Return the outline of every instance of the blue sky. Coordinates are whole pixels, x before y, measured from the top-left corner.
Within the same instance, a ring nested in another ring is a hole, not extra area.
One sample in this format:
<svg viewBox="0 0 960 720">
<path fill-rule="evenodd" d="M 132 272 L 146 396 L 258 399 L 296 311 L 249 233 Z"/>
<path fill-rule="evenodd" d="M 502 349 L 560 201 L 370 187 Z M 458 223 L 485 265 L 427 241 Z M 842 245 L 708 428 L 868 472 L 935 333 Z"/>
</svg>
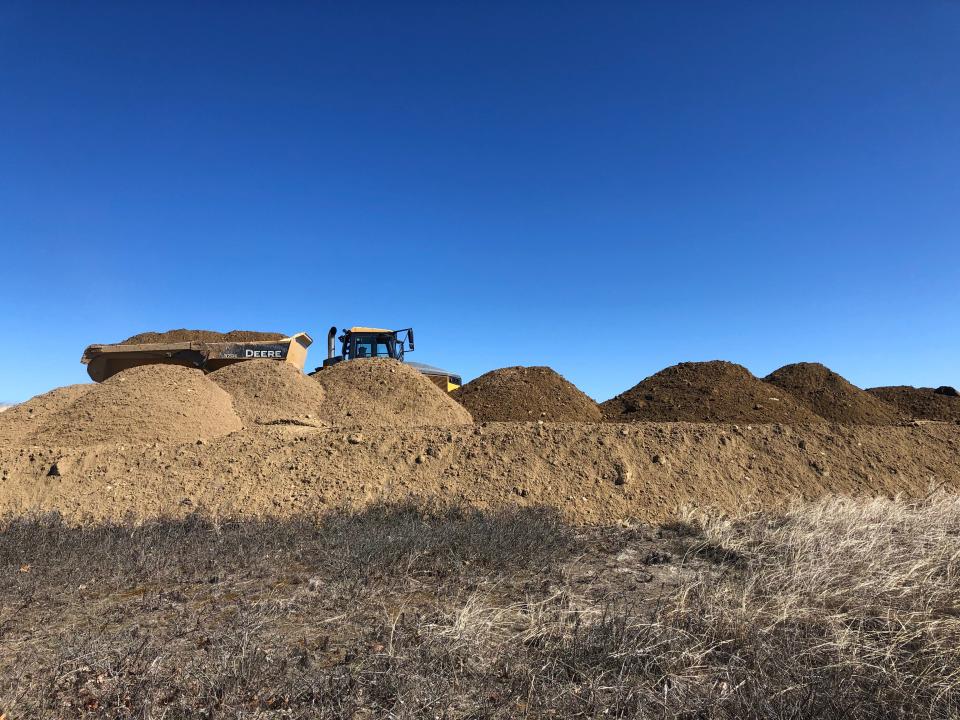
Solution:
<svg viewBox="0 0 960 720">
<path fill-rule="evenodd" d="M 601 401 L 678 361 L 721 358 L 743 363 L 759 376 L 795 360 L 821 361 L 860 385 L 960 383 L 960 2 L 823 2 L 235 3 L 23 2 L 0 2 L 0 337 L 0 400 L 18 401 L 58 385 L 87 380 L 78 358 L 87 343 L 116 341 L 139 331 L 183 327 L 311 331 L 318 340 L 332 323 L 416 327 L 416 359 L 458 370 L 467 378 L 506 365 L 547 363 Z"/>
</svg>

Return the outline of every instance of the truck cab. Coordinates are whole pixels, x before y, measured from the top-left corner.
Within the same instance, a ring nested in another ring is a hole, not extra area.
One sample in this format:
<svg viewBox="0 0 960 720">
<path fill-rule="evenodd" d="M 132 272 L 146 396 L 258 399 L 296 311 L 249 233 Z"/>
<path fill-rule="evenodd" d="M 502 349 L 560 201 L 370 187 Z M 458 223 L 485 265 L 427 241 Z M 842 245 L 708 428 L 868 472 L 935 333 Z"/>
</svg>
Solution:
<svg viewBox="0 0 960 720">
<path fill-rule="evenodd" d="M 328 357 L 324 360 L 321 368 L 317 368 L 315 372 L 342 362 L 356 359 L 377 358 L 388 358 L 404 362 L 425 375 L 440 388 L 449 392 L 459 387 L 462 383 L 460 376 L 430 365 L 405 361 L 405 353 L 414 350 L 414 336 L 412 328 L 397 330 L 357 326 L 346 329 L 338 336 L 338 329 L 334 326 L 328 331 Z M 338 340 L 340 344 L 340 354 L 336 353 Z"/>
<path fill-rule="evenodd" d="M 408 345 L 411 352 L 414 348 L 413 330 L 410 328 L 402 330 L 393 330 L 365 327 L 354 327 L 344 330 L 342 335 L 336 336 L 336 328 L 332 327 L 328 334 L 328 356 L 323 363 L 323 368 L 346 360 L 368 358 L 391 358 L 402 362 Z M 335 354 L 337 339 L 341 344 L 340 355 Z"/>
</svg>

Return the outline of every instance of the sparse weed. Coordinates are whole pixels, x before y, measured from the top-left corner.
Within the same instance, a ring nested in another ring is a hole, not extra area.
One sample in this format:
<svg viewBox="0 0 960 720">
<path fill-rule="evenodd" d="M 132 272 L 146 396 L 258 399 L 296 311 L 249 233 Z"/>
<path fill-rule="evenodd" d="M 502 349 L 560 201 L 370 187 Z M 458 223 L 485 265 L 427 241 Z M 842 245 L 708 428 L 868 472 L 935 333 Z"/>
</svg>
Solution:
<svg viewBox="0 0 960 720">
<path fill-rule="evenodd" d="M 658 718 L 957 717 L 960 706 L 960 497 L 938 494 L 924 501 L 832 499 L 799 505 L 775 516 L 754 514 L 731 521 L 706 518 L 644 538 L 634 530 L 570 528 L 553 511 L 375 506 L 363 512 L 279 520 L 217 521 L 200 514 L 181 520 L 68 527 L 54 516 L 6 520 L 0 528 L 0 572 L 7 581 L 0 605 L 0 708 L 12 718 L 654 717 Z M 622 578 L 649 577 L 648 569 L 674 581 L 622 583 Z M 664 563 L 643 562 L 660 547 L 671 549 Z M 592 562 L 588 583 L 574 570 Z"/>
</svg>

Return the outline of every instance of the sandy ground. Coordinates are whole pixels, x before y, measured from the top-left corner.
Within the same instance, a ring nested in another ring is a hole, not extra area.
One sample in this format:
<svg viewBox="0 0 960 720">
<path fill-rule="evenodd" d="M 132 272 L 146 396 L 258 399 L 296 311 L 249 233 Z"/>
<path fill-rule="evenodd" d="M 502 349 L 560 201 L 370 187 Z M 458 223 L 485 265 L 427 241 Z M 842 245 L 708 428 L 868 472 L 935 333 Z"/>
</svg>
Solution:
<svg viewBox="0 0 960 720">
<path fill-rule="evenodd" d="M 776 508 L 796 498 L 812 499 L 830 494 L 925 496 L 932 487 L 960 489 L 960 425 L 933 422 L 890 427 L 735 425 L 679 423 L 588 424 L 494 423 L 484 425 L 423 428 L 320 428 L 292 425 L 248 428 L 201 444 L 113 444 L 68 448 L 0 444 L 0 513 L 58 510 L 71 521 L 186 514 L 199 508 L 226 515 L 281 515 L 343 507 L 359 508 L 374 502 L 421 498 L 464 502 L 480 507 L 545 505 L 557 508 L 572 521 L 603 524 L 629 518 L 655 522 L 678 516 L 688 507 L 713 508 L 723 512 L 740 512 L 751 507 Z"/>
</svg>

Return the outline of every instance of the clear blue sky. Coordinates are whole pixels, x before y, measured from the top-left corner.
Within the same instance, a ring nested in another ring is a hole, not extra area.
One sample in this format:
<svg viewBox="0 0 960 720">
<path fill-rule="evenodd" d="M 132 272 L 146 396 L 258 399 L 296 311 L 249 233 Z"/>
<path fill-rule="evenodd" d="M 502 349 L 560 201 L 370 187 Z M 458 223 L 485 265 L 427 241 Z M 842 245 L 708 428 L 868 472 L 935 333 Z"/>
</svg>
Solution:
<svg viewBox="0 0 960 720">
<path fill-rule="evenodd" d="M 821 360 L 859 385 L 960 383 L 960 2 L 945 0 L 846 2 L 325 2 L 46 2 L 0 1 L 0 337 L 0 400 L 20 400 L 59 385 L 87 379 L 78 357 L 87 343 L 117 341 L 137 331 L 185 327 L 323 332 L 331 325 L 370 324 L 417 328 L 417 359 L 474 375 L 509 364 L 549 364 L 601 401 L 676 361 L 722 358 L 743 363 L 760 376 L 790 361 Z"/>
</svg>

